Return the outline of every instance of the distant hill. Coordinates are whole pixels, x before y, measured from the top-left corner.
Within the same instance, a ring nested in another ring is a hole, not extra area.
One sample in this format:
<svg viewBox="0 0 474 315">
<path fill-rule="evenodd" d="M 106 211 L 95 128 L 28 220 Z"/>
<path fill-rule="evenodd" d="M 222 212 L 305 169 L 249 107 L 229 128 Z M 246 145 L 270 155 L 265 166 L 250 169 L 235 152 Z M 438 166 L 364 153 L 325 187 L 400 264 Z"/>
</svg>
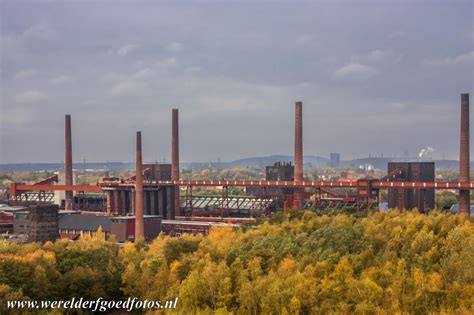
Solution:
<svg viewBox="0 0 474 315">
<path fill-rule="evenodd" d="M 359 159 L 356 159 L 344 161 L 341 161 L 341 167 L 357 167 L 367 165 L 371 165 L 378 169 L 387 170 L 388 162 L 395 161 L 417 161 L 417 159 L 409 159 L 387 158 L 363 158 Z M 459 161 L 455 160 L 434 160 L 436 169 L 459 169 Z M 474 167 L 474 163 L 471 161 L 471 167 Z"/>
<path fill-rule="evenodd" d="M 226 162 L 194 163 L 183 163 L 182 166 L 186 168 L 192 168 L 190 169 L 211 167 L 214 168 L 234 168 L 238 167 L 259 168 L 264 168 L 265 166 L 274 164 L 276 162 L 285 161 L 289 162 L 293 162 L 293 157 L 288 155 L 270 155 L 272 156 L 259 157 L 255 157 L 236 160 L 230 162 Z M 304 156 L 304 164 L 309 167 L 326 167 L 329 163 L 329 159 L 317 156 Z"/>
<path fill-rule="evenodd" d="M 60 163 L 16 163 L 12 164 L 0 164 L 0 171 L 6 172 L 17 171 L 46 171 L 50 172 L 55 171 L 60 171 L 64 169 L 64 164 Z M 104 162 L 100 163 L 77 163 L 73 164 L 73 168 L 78 170 L 89 169 L 97 170 L 102 169 L 112 170 L 117 169 L 126 169 L 134 167 L 134 163 L 110 162 Z"/>
<path fill-rule="evenodd" d="M 383 170 L 388 168 L 388 162 L 390 162 L 394 160 L 393 158 L 362 158 L 360 159 L 356 159 L 344 161 L 341 161 L 341 167 L 345 167 L 356 168 L 360 166 L 370 165 L 377 169 L 381 169 Z"/>
<path fill-rule="evenodd" d="M 271 156 L 244 158 L 228 162 L 213 162 L 203 163 L 197 162 L 185 163 L 181 163 L 181 167 L 193 169 L 200 168 L 256 168 L 263 168 L 268 165 L 272 165 L 276 162 L 282 161 L 293 162 L 293 157 L 289 155 L 271 155 Z M 19 171 L 58 171 L 63 170 L 64 166 L 62 163 L 14 163 L 12 164 L 0 164 L 0 171 L 4 172 Z M 392 158 L 360 158 L 362 159 L 343 160 L 339 163 L 341 167 L 355 167 L 370 165 L 378 169 L 386 170 L 388 162 L 400 160 Z M 130 162 L 104 162 L 100 163 L 74 163 L 73 168 L 79 170 L 88 169 L 97 170 L 104 169 L 108 170 L 123 169 L 134 169 L 135 164 Z M 311 156 L 304 156 L 304 161 L 305 167 L 321 168 L 329 166 L 329 159 L 323 157 L 309 155 Z M 441 169 L 459 169 L 459 162 L 455 160 L 435 160 L 435 167 Z M 474 167 L 474 163 L 471 162 L 471 167 Z"/>
</svg>

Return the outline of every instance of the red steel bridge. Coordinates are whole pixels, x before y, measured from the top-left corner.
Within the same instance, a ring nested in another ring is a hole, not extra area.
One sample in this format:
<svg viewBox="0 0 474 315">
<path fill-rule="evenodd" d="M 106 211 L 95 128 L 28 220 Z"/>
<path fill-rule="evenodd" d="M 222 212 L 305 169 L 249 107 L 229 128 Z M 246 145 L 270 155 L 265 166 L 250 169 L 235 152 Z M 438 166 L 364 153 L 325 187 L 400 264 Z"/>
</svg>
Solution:
<svg viewBox="0 0 474 315">
<path fill-rule="evenodd" d="M 440 189 L 463 189 L 474 190 L 474 181 L 468 182 L 403 182 L 379 181 L 375 179 L 367 180 L 331 181 L 302 181 L 298 182 L 292 181 L 237 181 L 215 180 L 186 180 L 168 181 L 164 180 L 160 181 L 144 181 L 144 186 L 212 186 L 216 187 L 225 186 L 236 186 L 245 187 L 249 186 L 272 187 L 297 188 L 320 188 L 324 187 L 343 188 L 365 188 L 369 187 L 373 188 L 382 189 L 396 188 L 403 189 L 421 189 L 425 188 Z M 10 195 L 15 196 L 28 191 L 67 191 L 90 192 L 102 192 L 104 187 L 116 186 L 129 187 L 134 187 L 134 182 L 131 181 L 127 182 L 102 182 L 97 185 L 77 185 L 27 184 L 10 183 Z"/>
</svg>

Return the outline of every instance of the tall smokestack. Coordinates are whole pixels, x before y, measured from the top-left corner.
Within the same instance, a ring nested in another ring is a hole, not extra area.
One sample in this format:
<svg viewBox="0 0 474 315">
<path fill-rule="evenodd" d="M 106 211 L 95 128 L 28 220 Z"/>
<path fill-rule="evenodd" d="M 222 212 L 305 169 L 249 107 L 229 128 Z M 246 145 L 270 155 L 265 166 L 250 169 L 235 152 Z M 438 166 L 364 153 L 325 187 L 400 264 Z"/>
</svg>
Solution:
<svg viewBox="0 0 474 315">
<path fill-rule="evenodd" d="M 172 141 L 171 174 L 171 180 L 179 180 L 179 130 L 178 109 L 174 108 L 172 111 Z M 174 196 L 175 212 L 177 215 L 181 215 L 180 206 L 179 192 L 179 188 L 177 185 Z"/>
<path fill-rule="evenodd" d="M 71 128 L 71 115 L 65 115 L 65 185 L 73 185 L 72 162 L 72 151 Z M 65 210 L 73 210 L 73 191 L 65 191 Z"/>
<path fill-rule="evenodd" d="M 143 186 L 142 163 L 142 153 L 141 132 L 137 130 L 136 137 L 136 168 L 135 191 L 135 240 L 144 240 L 144 228 L 143 205 Z"/>
<path fill-rule="evenodd" d="M 469 113 L 469 94 L 461 94 L 461 112 L 460 135 L 460 182 L 470 182 L 470 156 Z M 470 216 L 470 190 L 459 190 L 459 210 L 460 214 Z"/>
<path fill-rule="evenodd" d="M 295 137 L 294 160 L 294 182 L 303 181 L 303 137 L 302 114 L 302 102 L 298 100 L 295 104 Z M 301 208 L 302 204 L 302 189 L 295 189 L 294 208 Z"/>
</svg>

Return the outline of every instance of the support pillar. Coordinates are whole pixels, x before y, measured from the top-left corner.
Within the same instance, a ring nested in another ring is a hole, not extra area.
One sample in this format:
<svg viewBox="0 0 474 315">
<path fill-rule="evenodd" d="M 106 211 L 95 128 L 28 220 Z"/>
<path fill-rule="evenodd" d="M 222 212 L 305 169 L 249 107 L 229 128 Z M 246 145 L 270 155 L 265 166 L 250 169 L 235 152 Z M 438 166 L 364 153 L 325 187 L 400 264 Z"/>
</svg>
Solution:
<svg viewBox="0 0 474 315">
<path fill-rule="evenodd" d="M 425 194 L 426 190 L 424 189 L 419 189 L 418 194 L 418 199 L 417 206 L 418 210 L 420 213 L 424 213 L 425 211 Z"/>
<path fill-rule="evenodd" d="M 163 219 L 167 218 L 166 217 L 165 197 L 164 196 L 164 187 L 160 187 L 158 191 L 158 214 L 162 216 Z"/>
<path fill-rule="evenodd" d="M 129 210 L 130 206 L 129 203 L 129 197 L 127 189 L 122 192 L 122 201 L 123 207 L 121 215 L 126 215 Z"/>
<path fill-rule="evenodd" d="M 151 196 L 151 191 L 146 191 L 145 199 L 146 209 L 145 214 L 148 215 L 152 214 L 151 209 L 152 209 Z"/>
<path fill-rule="evenodd" d="M 113 194 L 114 206 L 112 212 L 114 215 L 118 214 L 120 205 L 119 206 L 120 201 L 119 196 L 119 192 L 120 191 L 116 190 L 112 192 L 114 193 Z"/>
<path fill-rule="evenodd" d="M 129 213 L 131 214 L 135 214 L 135 191 L 134 189 L 130 191 L 129 195 L 130 205 L 130 209 Z"/>
<path fill-rule="evenodd" d="M 156 214 L 155 211 L 156 211 L 155 208 L 155 192 L 153 189 L 152 192 L 151 190 L 149 194 L 150 200 L 150 212 L 148 212 L 152 215 L 154 215 Z"/>
<path fill-rule="evenodd" d="M 397 192 L 397 209 L 401 211 L 405 210 L 406 206 L 405 201 L 405 193 L 406 193 L 404 189 L 398 189 Z"/>
<path fill-rule="evenodd" d="M 116 208 L 117 215 L 121 215 L 121 214 L 123 210 L 123 201 L 122 199 L 123 191 L 119 190 L 116 191 L 117 197 L 117 204 Z"/>
<path fill-rule="evenodd" d="M 110 216 L 112 214 L 114 206 L 114 200 L 113 191 L 109 190 L 107 192 L 107 215 Z"/>
<path fill-rule="evenodd" d="M 171 199 L 170 206 L 170 214 L 169 216 L 170 220 L 175 220 L 176 208 L 176 196 L 179 192 L 180 191 L 176 189 L 178 187 L 174 187 L 176 188 L 174 189 L 170 189 L 171 196 L 170 201 Z"/>
</svg>

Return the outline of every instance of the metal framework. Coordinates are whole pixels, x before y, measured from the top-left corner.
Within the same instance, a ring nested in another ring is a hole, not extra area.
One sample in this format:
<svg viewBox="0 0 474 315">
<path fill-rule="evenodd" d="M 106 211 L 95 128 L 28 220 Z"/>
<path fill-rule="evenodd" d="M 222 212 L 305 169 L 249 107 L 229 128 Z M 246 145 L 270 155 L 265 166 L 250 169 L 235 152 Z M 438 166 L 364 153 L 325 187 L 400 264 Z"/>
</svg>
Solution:
<svg viewBox="0 0 474 315">
<path fill-rule="evenodd" d="M 181 198 L 181 207 L 186 210 L 200 210 L 223 209 L 250 211 L 266 210 L 273 204 L 274 200 L 273 198 L 260 198 L 252 196 L 224 196 L 224 198 L 221 196 L 191 196 L 187 197 Z"/>
<path fill-rule="evenodd" d="M 23 203 L 34 202 L 53 202 L 54 200 L 54 192 L 48 191 L 49 192 L 43 191 L 22 191 L 22 192 L 16 195 L 9 195 L 8 197 L 8 201 L 19 202 Z"/>
<path fill-rule="evenodd" d="M 368 203 L 348 201 L 341 199 L 342 200 L 336 199 L 320 199 L 315 201 L 309 200 L 304 204 L 303 209 L 310 210 L 317 210 L 340 209 L 352 209 L 361 210 L 370 209 L 374 209 L 378 207 L 378 203 Z"/>
<path fill-rule="evenodd" d="M 234 186 L 246 187 L 246 186 L 269 187 L 304 188 L 309 187 L 318 188 L 322 188 L 329 194 L 329 190 L 324 188 L 362 188 L 368 185 L 366 181 L 303 181 L 299 182 L 289 181 L 236 181 L 214 180 L 182 180 L 174 181 L 160 180 L 158 181 L 144 181 L 144 186 L 207 186 L 223 187 Z M 31 185 L 12 183 L 10 185 L 10 196 L 16 196 L 27 191 L 64 191 L 97 192 L 101 192 L 108 187 L 134 187 L 132 182 L 126 183 L 122 181 L 120 182 L 101 182 L 98 186 L 88 185 Z M 474 182 L 403 182 L 381 181 L 372 181 L 370 187 L 380 189 L 396 188 L 407 189 L 426 188 L 441 189 L 455 189 L 474 190 Z"/>
<path fill-rule="evenodd" d="M 158 185 L 171 185 L 194 186 L 248 186 L 302 188 L 309 187 L 317 187 L 352 188 L 367 187 L 368 185 L 366 181 L 291 181 L 236 181 L 214 180 L 189 180 L 167 181 L 160 180 L 162 181 L 151 181 Z M 397 188 L 411 189 L 418 188 L 449 189 L 465 189 L 474 190 L 474 182 L 403 182 L 371 181 L 371 187 L 380 189 Z"/>
</svg>

